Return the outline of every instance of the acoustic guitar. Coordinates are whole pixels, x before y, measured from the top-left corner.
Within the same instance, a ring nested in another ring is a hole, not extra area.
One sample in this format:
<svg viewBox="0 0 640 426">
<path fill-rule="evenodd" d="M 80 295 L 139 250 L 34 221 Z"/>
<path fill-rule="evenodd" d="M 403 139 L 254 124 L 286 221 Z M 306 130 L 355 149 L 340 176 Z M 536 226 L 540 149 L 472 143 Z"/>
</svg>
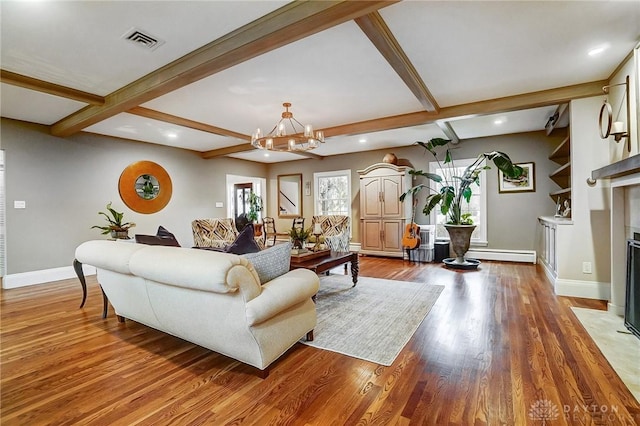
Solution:
<svg viewBox="0 0 640 426">
<path fill-rule="evenodd" d="M 402 240 L 403 247 L 406 249 L 416 249 L 420 245 L 421 241 L 419 235 L 420 231 L 420 227 L 414 223 L 416 204 L 417 206 L 417 197 L 413 203 L 413 207 L 412 222 L 406 225 L 404 234 Z"/>
</svg>

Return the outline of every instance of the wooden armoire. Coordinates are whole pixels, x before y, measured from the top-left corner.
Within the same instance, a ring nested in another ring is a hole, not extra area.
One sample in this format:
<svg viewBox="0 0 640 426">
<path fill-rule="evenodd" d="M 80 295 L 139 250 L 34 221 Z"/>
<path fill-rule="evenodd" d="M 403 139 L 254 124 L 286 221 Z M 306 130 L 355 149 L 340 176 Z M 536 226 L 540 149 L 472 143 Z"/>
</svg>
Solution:
<svg viewBox="0 0 640 426">
<path fill-rule="evenodd" d="M 377 163 L 358 171 L 360 182 L 360 230 L 361 246 L 360 253 L 394 257 L 402 257 L 402 239 L 406 224 L 411 220 L 412 198 L 408 197 L 403 203 L 399 201 L 400 195 L 411 187 L 411 176 L 408 172 L 411 168 L 404 166 L 398 166 L 388 163 Z"/>
</svg>

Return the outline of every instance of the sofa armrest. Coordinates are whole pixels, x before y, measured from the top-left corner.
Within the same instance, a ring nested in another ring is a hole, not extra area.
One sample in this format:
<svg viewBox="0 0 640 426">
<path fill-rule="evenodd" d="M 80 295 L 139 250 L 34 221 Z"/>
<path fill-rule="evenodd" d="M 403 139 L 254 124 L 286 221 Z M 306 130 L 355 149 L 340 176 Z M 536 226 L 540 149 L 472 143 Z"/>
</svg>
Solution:
<svg viewBox="0 0 640 426">
<path fill-rule="evenodd" d="M 317 293 L 319 286 L 319 279 L 317 275 L 311 271 L 304 269 L 295 269 L 270 281 L 262 286 L 262 291 L 259 296 L 246 303 L 246 314 L 249 325 L 256 325 L 271 318 L 281 312 L 304 301 L 309 299 Z"/>
</svg>

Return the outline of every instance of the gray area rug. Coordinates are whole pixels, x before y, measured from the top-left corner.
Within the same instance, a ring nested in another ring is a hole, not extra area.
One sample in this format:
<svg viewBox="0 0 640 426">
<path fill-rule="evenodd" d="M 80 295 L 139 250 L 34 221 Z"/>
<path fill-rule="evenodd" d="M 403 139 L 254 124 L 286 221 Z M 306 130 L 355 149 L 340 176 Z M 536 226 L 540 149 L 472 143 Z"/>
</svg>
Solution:
<svg viewBox="0 0 640 426">
<path fill-rule="evenodd" d="M 610 312 L 583 308 L 571 307 L 573 312 L 621 379 L 637 400 L 640 402 L 640 339 L 632 335 L 625 329 L 623 317 L 618 316 Z"/>
<path fill-rule="evenodd" d="M 314 342 L 308 342 L 303 339 L 302 343 L 315 347 L 332 351 L 383 365 L 390 366 L 426 316 L 443 290 L 444 286 L 363 277 L 359 277 L 357 286 L 352 288 L 351 276 L 341 275 L 321 276 L 317 302 L 318 323 L 314 331 Z"/>
</svg>

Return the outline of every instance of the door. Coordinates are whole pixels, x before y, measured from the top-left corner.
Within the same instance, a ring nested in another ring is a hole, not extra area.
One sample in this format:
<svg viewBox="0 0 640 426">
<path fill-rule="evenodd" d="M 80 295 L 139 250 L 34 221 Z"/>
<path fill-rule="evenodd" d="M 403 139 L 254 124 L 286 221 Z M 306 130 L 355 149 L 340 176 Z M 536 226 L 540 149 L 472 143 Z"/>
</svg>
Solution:
<svg viewBox="0 0 640 426">
<path fill-rule="evenodd" d="M 249 197 L 253 187 L 253 183 L 241 183 L 237 184 L 234 184 L 234 218 L 237 226 L 240 224 L 238 219 L 240 215 L 246 215 L 249 211 Z M 246 222 L 246 220 L 241 219 L 240 222 Z M 243 228 L 245 226 L 240 226 Z"/>
</svg>

